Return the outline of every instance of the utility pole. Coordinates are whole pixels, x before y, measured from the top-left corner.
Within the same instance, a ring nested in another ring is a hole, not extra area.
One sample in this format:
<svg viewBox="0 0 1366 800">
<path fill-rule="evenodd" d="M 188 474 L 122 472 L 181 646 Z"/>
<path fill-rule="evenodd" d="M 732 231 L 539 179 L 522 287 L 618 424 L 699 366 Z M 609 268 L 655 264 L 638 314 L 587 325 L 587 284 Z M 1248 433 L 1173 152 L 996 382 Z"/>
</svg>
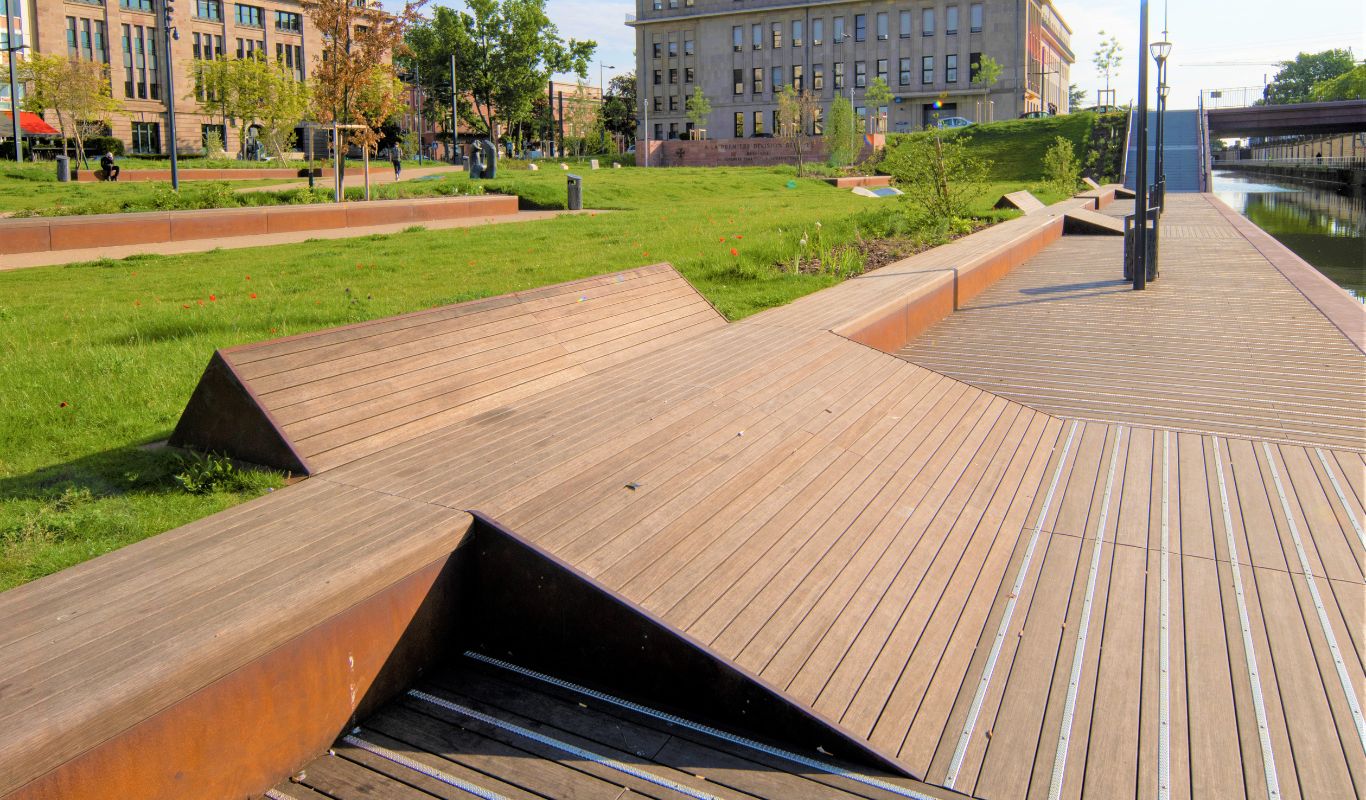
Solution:
<svg viewBox="0 0 1366 800">
<path fill-rule="evenodd" d="M 167 111 L 171 181 L 173 190 L 178 191 L 179 187 L 177 137 L 176 139 L 175 96 L 173 70 L 172 40 L 179 37 L 172 24 L 173 5 L 172 0 L 162 0 L 164 55 L 166 81 L 165 101 L 167 105 Z"/>
<path fill-rule="evenodd" d="M 1136 292 L 1146 289 L 1148 247 L 1148 161 L 1147 157 L 1148 139 L 1147 101 L 1148 85 L 1148 59 L 1142 56 L 1148 53 L 1148 0 L 1140 0 L 1139 47 L 1139 77 L 1137 119 L 1137 156 L 1135 190 L 1135 218 L 1132 262 L 1133 266 L 1132 287 Z"/>
<path fill-rule="evenodd" d="M 456 57 L 454 53 L 450 57 L 450 81 L 452 101 L 451 118 L 451 131 L 452 137 L 451 152 L 452 164 L 461 163 L 458 148 L 458 99 L 456 77 Z"/>
<path fill-rule="evenodd" d="M 23 137 L 21 125 L 15 61 L 18 52 L 26 49 L 22 42 L 15 46 L 10 4 L 10 0 L 4 0 L 5 4 L 6 48 L 9 72 L 11 117 L 15 148 L 14 154 L 16 163 L 22 163 Z"/>
</svg>

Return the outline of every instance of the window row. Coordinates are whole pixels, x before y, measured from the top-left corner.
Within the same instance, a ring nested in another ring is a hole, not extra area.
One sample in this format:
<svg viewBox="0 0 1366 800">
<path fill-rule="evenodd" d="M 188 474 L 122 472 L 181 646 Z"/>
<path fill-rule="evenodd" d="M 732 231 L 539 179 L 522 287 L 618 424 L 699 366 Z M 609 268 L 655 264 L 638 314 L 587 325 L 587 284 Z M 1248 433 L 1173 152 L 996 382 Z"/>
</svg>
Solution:
<svg viewBox="0 0 1366 800">
<path fill-rule="evenodd" d="M 766 40 L 772 50 L 784 47 L 784 32 L 790 31 L 790 46 L 800 48 L 807 44 L 804 20 L 792 20 L 788 26 L 781 22 L 750 24 L 749 47 L 754 50 L 762 50 Z M 868 14 L 855 14 L 853 18 L 853 33 L 846 30 L 846 18 L 842 16 L 833 17 L 831 43 L 840 44 L 851 38 L 856 42 L 866 42 L 868 34 Z M 972 3 L 969 7 L 969 32 L 980 33 L 983 29 L 984 3 Z M 944 32 L 947 36 L 959 34 L 959 6 L 952 5 L 945 9 Z M 921 36 L 933 36 L 936 32 L 936 8 L 926 8 L 921 10 Z M 810 44 L 817 47 L 825 44 L 825 19 L 810 19 Z M 899 38 L 909 38 L 914 35 L 912 10 L 898 11 Z M 874 19 L 877 40 L 889 40 L 890 12 L 878 12 Z M 732 46 L 735 53 L 745 50 L 745 25 L 732 26 Z"/>
<path fill-rule="evenodd" d="M 657 41 L 652 43 L 652 55 L 654 59 L 659 59 L 665 57 L 673 58 L 677 57 L 679 53 L 678 43 L 677 39 L 666 42 Z M 683 53 L 686 57 L 695 55 L 695 44 L 690 33 L 683 41 Z"/>
<path fill-rule="evenodd" d="M 69 59 L 92 61 L 108 64 L 109 60 L 107 41 L 107 29 L 105 21 L 69 16 L 66 19 L 67 54 Z"/>
<path fill-rule="evenodd" d="M 786 66 L 769 67 L 769 89 L 776 94 L 789 84 L 799 91 L 809 88 L 817 93 L 825 89 L 825 72 L 823 64 L 812 64 L 811 69 L 811 86 L 805 86 L 805 65 L 792 65 L 789 79 Z M 935 83 L 936 57 L 924 56 L 919 61 L 920 85 L 930 85 Z M 908 86 L 913 84 L 913 58 L 899 58 L 896 85 Z M 765 92 L 765 68 L 755 67 L 750 70 L 748 76 L 749 93 L 759 95 Z M 944 59 L 944 83 L 955 83 L 959 81 L 959 54 L 949 54 Z M 853 64 L 853 88 L 865 88 L 868 84 L 868 62 L 856 60 Z M 833 90 L 846 89 L 846 62 L 834 62 L 832 74 Z M 746 94 L 746 70 L 733 68 L 733 95 Z M 889 59 L 877 59 L 874 63 L 874 77 L 888 83 Z M 975 80 L 980 69 L 981 53 L 973 53 L 970 57 L 970 80 Z"/>
<path fill-rule="evenodd" d="M 695 67 L 685 67 L 681 70 L 675 68 L 671 68 L 667 70 L 657 69 L 653 70 L 652 75 L 652 81 L 653 85 L 663 85 L 667 76 L 667 84 L 677 84 L 681 73 L 684 83 L 695 83 Z"/>
<path fill-rule="evenodd" d="M 688 8 L 694 7 L 696 0 L 652 0 L 652 6 L 653 10 L 658 11 L 663 10 L 666 6 L 670 9 L 677 9 L 681 7 Z"/>
</svg>

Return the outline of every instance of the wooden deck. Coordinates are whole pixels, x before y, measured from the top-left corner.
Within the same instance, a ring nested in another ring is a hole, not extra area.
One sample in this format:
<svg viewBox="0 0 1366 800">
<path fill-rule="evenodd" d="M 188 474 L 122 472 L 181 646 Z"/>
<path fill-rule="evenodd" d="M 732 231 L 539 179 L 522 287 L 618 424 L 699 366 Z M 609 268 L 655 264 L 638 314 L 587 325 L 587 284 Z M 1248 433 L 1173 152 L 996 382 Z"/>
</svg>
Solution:
<svg viewBox="0 0 1366 800">
<path fill-rule="evenodd" d="M 1058 221 L 1056 209 L 1033 214 L 733 325 L 714 328 L 327 471 L 259 502 L 1 596 L 0 617 L 19 620 L 25 657 L 0 642 L 0 685 L 19 686 L 32 701 L 0 704 L 0 728 L 19 731 L 55 708 L 71 723 L 98 718 L 92 700 L 169 652 L 154 631 L 125 635 L 181 597 L 229 593 L 240 606 L 178 612 L 178 621 L 193 630 L 246 618 L 251 604 L 285 604 L 305 590 L 280 553 L 309 553 L 317 587 L 422 525 L 455 526 L 466 508 L 484 512 L 873 745 L 930 783 L 994 800 L 1035 797 L 1356 797 L 1366 791 L 1366 740 L 1360 714 L 1366 597 L 1366 462 L 1347 437 L 1306 443 L 1283 423 L 1230 438 L 1220 429 L 1136 427 L 1122 419 L 1071 420 L 838 336 L 830 330 L 956 269 L 956 265 Z M 1292 307 L 1280 298 L 1309 353 L 1333 352 L 1342 335 Z M 1299 385 L 1305 360 L 1286 353 L 1257 363 L 1264 379 Z M 1262 289 L 1267 282 L 1227 237 L 1238 286 Z M 1230 284 L 1219 288 L 1226 317 L 1261 321 L 1259 300 L 1240 305 Z M 1211 227 L 1204 244 L 1224 229 L 1193 205 L 1172 204 L 1171 221 Z M 121 587 L 134 567 L 157 594 L 134 603 Z M 104 670 L 87 667 L 91 642 L 102 642 Z M 1150 303 L 1155 294 L 1114 294 L 1112 302 Z M 207 661 L 217 646 L 204 635 L 194 641 Z M 412 538 L 429 558 L 435 540 L 427 533 Z M 335 528 L 354 532 L 334 554 Z M 1209 337 L 1194 316 L 1195 347 Z M 252 574 L 250 598 L 234 590 Z M 798 796 L 777 787 L 752 795 Z M 0 744 L 0 765 L 16 751 Z M 80 732 L 85 747 L 102 734 Z"/>
</svg>

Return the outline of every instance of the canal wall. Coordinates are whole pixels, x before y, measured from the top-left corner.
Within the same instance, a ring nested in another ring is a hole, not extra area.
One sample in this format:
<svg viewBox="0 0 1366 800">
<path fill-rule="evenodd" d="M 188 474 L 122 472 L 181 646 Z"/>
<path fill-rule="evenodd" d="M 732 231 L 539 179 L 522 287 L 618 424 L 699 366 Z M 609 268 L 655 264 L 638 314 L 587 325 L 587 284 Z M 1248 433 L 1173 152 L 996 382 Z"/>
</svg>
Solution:
<svg viewBox="0 0 1366 800">
<path fill-rule="evenodd" d="M 1213 168 L 1308 183 L 1318 186 L 1330 186 L 1359 193 L 1366 189 L 1366 160 L 1350 163 L 1271 163 L 1246 160 L 1214 161 Z"/>
</svg>

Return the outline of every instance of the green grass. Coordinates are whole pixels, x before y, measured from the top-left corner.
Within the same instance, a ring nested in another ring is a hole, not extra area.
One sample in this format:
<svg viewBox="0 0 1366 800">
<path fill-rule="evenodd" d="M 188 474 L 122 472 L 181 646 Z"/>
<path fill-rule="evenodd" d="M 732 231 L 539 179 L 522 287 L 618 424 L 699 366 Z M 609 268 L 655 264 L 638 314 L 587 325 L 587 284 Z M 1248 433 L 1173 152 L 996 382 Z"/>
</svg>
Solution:
<svg viewBox="0 0 1366 800">
<path fill-rule="evenodd" d="M 730 319 L 738 319 L 834 284 L 835 274 L 793 274 L 774 265 L 790 262 L 819 220 L 824 240 L 838 244 L 878 233 L 896 202 L 863 198 L 814 180 L 796 180 L 791 169 L 673 169 L 585 171 L 585 205 L 611 212 L 526 223 L 443 230 L 410 229 L 398 234 L 176 256 L 146 256 L 0 273 L 0 590 L 225 508 L 281 484 L 280 476 L 248 473 L 202 494 L 187 493 L 174 453 L 141 446 L 167 438 L 214 349 L 459 302 L 661 261 L 671 262 Z M 557 170 L 509 172 L 486 188 L 519 193 L 529 205 L 556 209 L 565 203 L 565 176 Z M 1005 183 L 979 204 L 984 213 L 996 196 L 1020 185 Z"/>
<path fill-rule="evenodd" d="M 980 124 L 947 134 L 955 136 L 970 135 L 970 148 L 977 155 L 991 161 L 993 179 L 1000 181 L 1036 182 L 1042 180 L 1042 160 L 1047 150 L 1054 142 L 1056 137 L 1061 136 L 1073 143 L 1079 156 L 1086 152 L 1095 115 L 1089 112 L 1080 112 L 1061 116 L 1037 119 L 1015 120 Z M 909 134 L 895 134 L 890 137 L 889 146 L 895 148 L 897 140 L 903 137 L 922 137 L 932 135 L 929 131 Z"/>
<path fill-rule="evenodd" d="M 17 166 L 11 163 L 0 168 L 0 212 L 18 213 L 22 215 L 37 213 L 62 214 L 84 208 L 101 209 L 105 212 L 119 211 L 125 207 L 143 204 L 156 193 L 169 191 L 170 182 L 60 183 L 45 169 L 40 171 L 32 165 Z M 266 187 L 288 182 L 262 179 L 231 182 L 234 188 Z M 184 181 L 182 190 L 189 192 L 201 192 L 214 183 L 205 181 Z M 98 210 L 83 213 L 103 213 Z"/>
</svg>

